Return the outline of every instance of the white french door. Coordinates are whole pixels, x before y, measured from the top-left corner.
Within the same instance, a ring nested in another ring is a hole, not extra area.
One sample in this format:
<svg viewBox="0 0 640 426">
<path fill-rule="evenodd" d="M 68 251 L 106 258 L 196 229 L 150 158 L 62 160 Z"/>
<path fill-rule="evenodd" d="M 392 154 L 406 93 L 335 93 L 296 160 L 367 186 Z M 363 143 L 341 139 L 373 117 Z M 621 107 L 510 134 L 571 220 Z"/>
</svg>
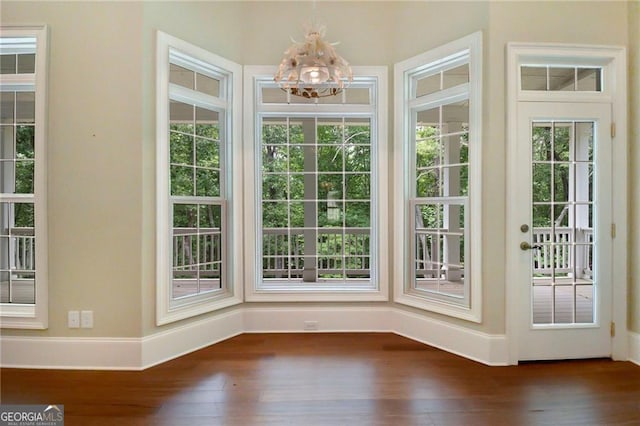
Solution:
<svg viewBox="0 0 640 426">
<path fill-rule="evenodd" d="M 518 305 L 518 359 L 527 360 L 609 357 L 612 351 L 610 330 L 612 298 L 611 267 L 612 180 L 610 124 L 611 120 L 611 105 L 602 103 L 536 102 L 518 102 L 515 176 L 511 176 L 519 190 L 510 201 L 517 229 L 508 230 L 519 235 L 517 246 L 509 249 L 517 252 L 515 270 L 516 282 L 509 283 L 517 294 Z"/>
</svg>

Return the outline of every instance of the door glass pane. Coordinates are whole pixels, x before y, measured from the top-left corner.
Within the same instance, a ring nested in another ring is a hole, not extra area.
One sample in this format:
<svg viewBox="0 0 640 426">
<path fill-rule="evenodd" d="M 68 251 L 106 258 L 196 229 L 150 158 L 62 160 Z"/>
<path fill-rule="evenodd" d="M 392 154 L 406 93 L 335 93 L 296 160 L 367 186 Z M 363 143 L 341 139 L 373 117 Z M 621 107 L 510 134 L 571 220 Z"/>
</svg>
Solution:
<svg viewBox="0 0 640 426">
<path fill-rule="evenodd" d="M 575 297 L 573 285 L 556 285 L 554 288 L 554 323 L 559 324 L 568 324 L 574 322 L 574 303 Z"/>
<path fill-rule="evenodd" d="M 549 202 L 551 199 L 551 164 L 542 164 L 534 162 L 532 166 L 532 175 L 533 179 L 536 183 L 535 188 L 532 193 L 533 195 L 533 202 Z"/>
<path fill-rule="evenodd" d="M 521 66 L 520 70 L 521 84 L 521 90 L 546 91 L 573 91 L 602 92 L 602 80 L 603 70 L 599 68 L 550 67 L 544 66 Z"/>
<path fill-rule="evenodd" d="M 591 161 L 593 160 L 593 146 L 594 122 L 579 122 L 575 124 L 576 140 L 575 148 L 576 152 L 576 161 L 580 162 Z"/>
<path fill-rule="evenodd" d="M 545 91 L 547 88 L 547 67 L 530 67 L 522 66 L 521 69 L 521 90 L 532 90 Z"/>
<path fill-rule="evenodd" d="M 554 201 L 559 202 L 565 202 L 569 201 L 570 192 L 570 188 L 569 163 L 564 163 L 556 162 L 553 167 L 554 173 L 553 179 L 554 183 Z"/>
<path fill-rule="evenodd" d="M 533 123 L 531 132 L 532 152 L 532 242 L 537 247 L 531 250 L 532 262 L 532 324 L 577 324 L 592 323 L 596 317 L 594 301 L 595 285 L 592 267 L 594 261 L 592 204 L 594 200 L 592 184 L 596 170 L 592 162 L 594 122 L 563 122 Z"/>
<path fill-rule="evenodd" d="M 551 123 L 535 123 L 533 128 L 532 143 L 532 156 L 534 161 L 550 161 L 551 159 L 552 146 L 551 133 Z"/>
<path fill-rule="evenodd" d="M 554 91 L 575 91 L 575 68 L 555 68 L 549 67 L 549 90 Z"/>
<path fill-rule="evenodd" d="M 599 68 L 578 68 L 577 75 L 577 91 L 594 91 L 598 92 L 602 91 L 602 87 L 601 78 L 602 70 Z"/>
<path fill-rule="evenodd" d="M 532 288 L 533 324 L 548 324 L 552 323 L 552 310 L 549 302 L 552 298 L 553 287 L 546 285 L 534 285 Z"/>
</svg>

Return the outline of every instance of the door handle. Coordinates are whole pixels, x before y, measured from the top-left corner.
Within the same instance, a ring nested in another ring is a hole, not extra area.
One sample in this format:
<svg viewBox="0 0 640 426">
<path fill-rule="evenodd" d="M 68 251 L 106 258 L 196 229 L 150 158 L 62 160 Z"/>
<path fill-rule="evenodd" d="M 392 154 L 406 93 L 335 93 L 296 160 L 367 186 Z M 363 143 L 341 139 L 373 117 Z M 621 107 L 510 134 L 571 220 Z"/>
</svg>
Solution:
<svg viewBox="0 0 640 426">
<path fill-rule="evenodd" d="M 524 241 L 520 243 L 520 249 L 524 251 L 529 250 L 536 250 L 542 248 L 542 246 L 536 244 L 532 245 L 525 241 Z"/>
</svg>

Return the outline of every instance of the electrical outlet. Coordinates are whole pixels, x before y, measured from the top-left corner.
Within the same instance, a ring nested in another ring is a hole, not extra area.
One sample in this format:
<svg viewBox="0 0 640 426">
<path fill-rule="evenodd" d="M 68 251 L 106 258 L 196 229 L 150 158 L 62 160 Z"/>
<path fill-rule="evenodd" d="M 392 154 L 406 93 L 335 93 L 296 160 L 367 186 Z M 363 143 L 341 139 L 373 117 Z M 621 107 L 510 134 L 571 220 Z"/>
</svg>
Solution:
<svg viewBox="0 0 640 426">
<path fill-rule="evenodd" d="M 93 328 L 93 311 L 81 311 L 80 315 L 81 325 L 82 328 Z"/>
<path fill-rule="evenodd" d="M 312 321 L 308 320 L 310 321 L 304 321 L 303 326 L 304 330 L 318 330 L 319 328 L 319 322 L 317 321 Z"/>
<path fill-rule="evenodd" d="M 79 311 L 68 311 L 68 328 L 79 328 L 80 326 L 80 315 Z"/>
</svg>

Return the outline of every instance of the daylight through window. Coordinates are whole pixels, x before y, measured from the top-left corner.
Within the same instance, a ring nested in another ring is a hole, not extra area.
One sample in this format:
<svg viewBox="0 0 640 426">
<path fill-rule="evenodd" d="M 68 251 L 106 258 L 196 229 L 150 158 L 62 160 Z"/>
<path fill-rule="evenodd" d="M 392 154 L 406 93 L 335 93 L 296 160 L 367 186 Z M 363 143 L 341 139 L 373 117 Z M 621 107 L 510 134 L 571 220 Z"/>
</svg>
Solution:
<svg viewBox="0 0 640 426">
<path fill-rule="evenodd" d="M 257 291 L 302 292 L 377 292 L 379 288 L 379 201 L 378 188 L 381 170 L 377 166 L 379 144 L 376 79 L 363 77 L 355 81 L 342 95 L 320 99 L 317 103 L 303 98 L 288 97 L 268 80 L 258 80 L 256 127 L 256 210 L 258 222 L 256 229 L 256 271 Z"/>
</svg>

